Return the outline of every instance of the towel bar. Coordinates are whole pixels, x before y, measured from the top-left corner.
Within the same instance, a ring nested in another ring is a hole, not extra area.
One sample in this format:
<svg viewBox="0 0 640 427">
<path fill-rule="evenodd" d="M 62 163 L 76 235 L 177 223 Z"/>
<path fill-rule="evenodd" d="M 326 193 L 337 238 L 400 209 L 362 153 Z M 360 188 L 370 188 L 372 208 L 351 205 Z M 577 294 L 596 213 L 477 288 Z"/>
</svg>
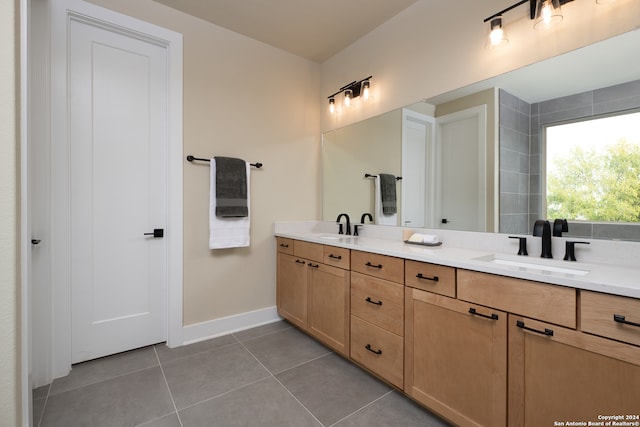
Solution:
<svg viewBox="0 0 640 427">
<path fill-rule="evenodd" d="M 203 158 L 199 158 L 195 157 L 192 155 L 188 155 L 186 158 L 187 161 L 191 162 L 195 160 L 200 161 L 210 162 L 210 159 Z M 258 162 L 254 163 L 249 164 L 257 168 L 261 168 L 263 165 L 262 163 Z"/>
<path fill-rule="evenodd" d="M 367 178 L 373 177 L 374 178 L 378 176 L 376 175 L 372 175 L 368 173 L 365 173 L 364 177 Z M 396 181 L 402 180 L 402 177 L 396 177 Z"/>
</svg>

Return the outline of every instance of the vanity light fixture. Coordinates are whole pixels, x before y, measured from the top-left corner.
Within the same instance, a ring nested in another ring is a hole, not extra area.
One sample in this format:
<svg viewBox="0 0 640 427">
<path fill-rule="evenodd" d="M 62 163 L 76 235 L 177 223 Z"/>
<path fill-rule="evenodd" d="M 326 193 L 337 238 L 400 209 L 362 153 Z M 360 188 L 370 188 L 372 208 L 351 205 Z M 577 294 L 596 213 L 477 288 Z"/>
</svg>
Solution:
<svg viewBox="0 0 640 427">
<path fill-rule="evenodd" d="M 559 23 L 563 20 L 563 16 L 561 10 L 560 0 L 537 0 L 536 14 L 535 18 L 534 29 L 545 29 Z"/>
<path fill-rule="evenodd" d="M 486 48 L 496 48 L 508 44 L 508 39 L 502 27 L 502 17 L 496 17 L 491 20 L 490 26 L 491 24 L 490 32 L 487 41 Z"/>
<path fill-rule="evenodd" d="M 502 16 L 506 13 L 517 7 L 529 2 L 529 16 L 531 20 L 535 19 L 534 28 L 539 29 L 547 28 L 555 23 L 560 22 L 563 18 L 560 7 L 565 4 L 574 0 L 522 0 L 484 19 L 484 22 L 490 22 L 492 38 L 498 39 L 498 32 L 494 35 L 493 31 L 496 27 L 502 29 Z M 495 47 L 492 41 L 489 41 L 487 47 Z M 497 45 L 507 44 L 505 42 L 497 42 Z M 597 0 L 597 2 L 611 1 L 613 0 Z"/>
<path fill-rule="evenodd" d="M 363 100 L 369 99 L 370 95 L 370 81 L 372 77 L 372 75 L 358 81 L 354 81 L 343 86 L 335 93 L 329 96 L 328 95 L 329 103 L 329 109 L 330 113 L 335 113 L 335 100 L 337 95 L 344 93 L 344 99 L 343 104 L 345 107 L 349 107 L 353 99 L 362 95 Z"/>
</svg>

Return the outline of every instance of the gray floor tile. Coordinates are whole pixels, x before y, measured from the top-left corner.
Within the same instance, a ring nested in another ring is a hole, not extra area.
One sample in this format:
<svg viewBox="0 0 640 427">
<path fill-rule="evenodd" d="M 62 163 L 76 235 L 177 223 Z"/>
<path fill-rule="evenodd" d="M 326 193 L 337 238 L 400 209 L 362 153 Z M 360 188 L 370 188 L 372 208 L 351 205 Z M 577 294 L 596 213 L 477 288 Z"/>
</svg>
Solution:
<svg viewBox="0 0 640 427">
<path fill-rule="evenodd" d="M 65 426 L 80 426 L 103 427 L 134 426 L 141 423 L 158 418 L 175 410 L 172 404 L 170 395 L 163 377 L 160 367 L 153 367 L 88 386 L 49 396 L 46 406 L 41 426 Z"/>
<path fill-rule="evenodd" d="M 172 413 L 163 417 L 138 425 L 138 427 L 181 427 L 180 422 L 176 413 Z"/>
<path fill-rule="evenodd" d="M 163 365 L 166 378 L 178 409 L 181 409 L 204 400 L 269 376 L 269 374 L 241 344 L 236 344 L 196 354 L 192 356 L 181 358 Z"/>
<path fill-rule="evenodd" d="M 268 369 L 273 373 L 276 374 L 331 352 L 331 350 L 294 328 L 290 328 L 279 332 L 267 335 L 251 340 L 243 341 L 243 345 Z"/>
<path fill-rule="evenodd" d="M 45 398 L 48 394 L 50 386 L 51 385 L 46 385 L 44 386 L 38 387 L 32 390 L 32 395 L 33 399 Z"/>
<path fill-rule="evenodd" d="M 353 413 L 388 392 L 390 388 L 356 366 L 335 354 L 331 354 L 279 374 L 277 377 L 290 392 L 324 424 L 329 425 Z"/>
<path fill-rule="evenodd" d="M 240 341 L 244 341 L 252 339 L 276 332 L 286 329 L 292 328 L 291 324 L 285 321 L 280 321 L 238 332 L 234 333 L 235 338 Z"/>
<path fill-rule="evenodd" d="M 33 421 L 33 426 L 37 427 L 38 426 L 42 416 L 44 410 L 46 399 L 46 397 L 43 398 L 33 399 L 32 415 Z"/>
<path fill-rule="evenodd" d="M 356 427 L 360 426 L 375 427 L 447 427 L 451 425 L 424 409 L 407 398 L 394 391 L 376 401 L 372 404 L 336 424 L 335 427 Z"/>
<path fill-rule="evenodd" d="M 276 380 L 271 377 L 266 379 L 186 409 L 179 413 L 184 427 L 234 426 L 285 427 L 321 426 Z"/>
<path fill-rule="evenodd" d="M 158 365 L 158 362 L 152 346 L 130 351 L 74 365 L 69 375 L 54 380 L 51 386 L 50 394 L 53 395 L 109 379 L 132 372 Z"/>
<path fill-rule="evenodd" d="M 164 343 L 155 346 L 160 362 L 163 363 L 169 362 L 180 358 L 189 356 L 206 351 L 237 343 L 237 340 L 231 335 L 227 335 L 215 338 L 180 347 L 172 348 L 167 347 Z"/>
</svg>

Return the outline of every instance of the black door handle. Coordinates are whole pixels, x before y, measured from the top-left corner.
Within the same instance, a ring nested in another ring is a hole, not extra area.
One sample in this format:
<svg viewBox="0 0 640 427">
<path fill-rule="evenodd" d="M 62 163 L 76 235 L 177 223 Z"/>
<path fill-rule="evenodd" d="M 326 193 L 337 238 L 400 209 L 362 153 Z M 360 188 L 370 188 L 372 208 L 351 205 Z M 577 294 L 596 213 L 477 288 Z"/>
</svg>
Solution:
<svg viewBox="0 0 640 427">
<path fill-rule="evenodd" d="M 150 233 L 144 233 L 145 236 L 152 236 L 155 238 L 160 238 L 164 237 L 164 229 L 154 229 L 154 231 Z"/>
<path fill-rule="evenodd" d="M 32 246 L 33 245 L 38 245 L 41 241 L 42 240 L 36 239 L 31 239 Z"/>
</svg>

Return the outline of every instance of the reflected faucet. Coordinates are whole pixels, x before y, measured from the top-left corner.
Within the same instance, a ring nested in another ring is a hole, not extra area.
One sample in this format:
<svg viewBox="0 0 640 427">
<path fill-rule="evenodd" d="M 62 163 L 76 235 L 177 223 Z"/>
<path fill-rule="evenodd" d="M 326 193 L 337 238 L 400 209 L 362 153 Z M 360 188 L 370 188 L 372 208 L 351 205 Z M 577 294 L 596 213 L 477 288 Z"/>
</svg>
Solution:
<svg viewBox="0 0 640 427">
<path fill-rule="evenodd" d="M 342 213 L 340 214 L 339 214 L 336 220 L 336 221 L 339 225 L 339 233 L 337 234 L 345 234 L 343 230 L 343 224 L 340 222 L 343 215 L 346 219 L 346 235 L 351 235 L 351 228 L 350 219 L 347 213 Z"/>
<path fill-rule="evenodd" d="M 542 245 L 541 258 L 552 258 L 551 228 L 550 224 L 548 220 L 536 220 L 534 224 L 533 232 L 533 236 L 542 237 Z"/>
<path fill-rule="evenodd" d="M 568 232 L 568 223 L 566 219 L 555 219 L 553 225 L 553 236 L 560 237 L 561 237 L 563 232 Z"/>
<path fill-rule="evenodd" d="M 373 223 L 373 218 L 371 213 L 363 213 L 360 220 L 360 223 L 363 224 L 365 223 L 365 219 L 368 217 L 370 222 Z"/>
</svg>

